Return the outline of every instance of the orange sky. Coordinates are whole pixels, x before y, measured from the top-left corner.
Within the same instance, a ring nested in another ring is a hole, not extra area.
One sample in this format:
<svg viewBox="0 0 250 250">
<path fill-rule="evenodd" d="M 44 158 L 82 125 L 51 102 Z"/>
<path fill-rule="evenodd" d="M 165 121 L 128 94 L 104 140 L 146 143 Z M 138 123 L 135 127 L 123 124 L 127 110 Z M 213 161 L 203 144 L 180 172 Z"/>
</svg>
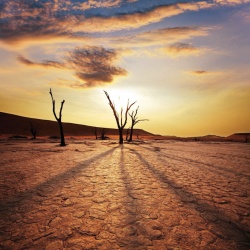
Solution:
<svg viewBox="0 0 250 250">
<path fill-rule="evenodd" d="M 31 5 L 19 0 L 0 3 L 0 24 L 2 30 L 0 34 L 0 111 L 30 117 L 53 120 L 49 91 L 51 87 L 59 112 L 60 103 L 64 98 L 63 121 L 102 127 L 115 127 L 116 124 L 103 90 L 108 92 L 117 105 L 126 103 L 127 99 L 137 102 L 140 107 L 138 115 L 140 119 L 147 118 L 148 122 L 141 122 L 137 126 L 150 132 L 163 135 L 194 136 L 210 134 L 227 135 L 237 132 L 250 132 L 250 117 L 249 113 L 250 101 L 250 29 L 250 1 L 231 0 L 203 1 L 158 1 L 140 0 L 126 1 L 116 0 L 98 1 L 92 0 L 86 1 L 74 0 L 34 1 Z"/>
</svg>

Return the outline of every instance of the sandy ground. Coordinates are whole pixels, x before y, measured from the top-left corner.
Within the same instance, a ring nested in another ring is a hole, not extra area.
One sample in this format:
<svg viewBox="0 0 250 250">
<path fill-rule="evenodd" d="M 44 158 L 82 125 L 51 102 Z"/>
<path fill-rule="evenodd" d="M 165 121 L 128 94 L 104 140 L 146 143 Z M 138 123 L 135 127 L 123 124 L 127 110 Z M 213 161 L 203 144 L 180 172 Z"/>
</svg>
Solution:
<svg viewBox="0 0 250 250">
<path fill-rule="evenodd" d="M 147 141 L 119 146 L 116 141 L 71 141 L 67 147 L 60 147 L 54 143 L 35 141 L 19 141 L 1 140 L 0 148 L 0 249 L 44 249 L 48 250 L 107 249 L 153 249 L 157 250 L 166 249 L 170 250 L 191 249 L 250 249 L 250 145 L 241 143 L 214 143 L 159 141 Z"/>
</svg>

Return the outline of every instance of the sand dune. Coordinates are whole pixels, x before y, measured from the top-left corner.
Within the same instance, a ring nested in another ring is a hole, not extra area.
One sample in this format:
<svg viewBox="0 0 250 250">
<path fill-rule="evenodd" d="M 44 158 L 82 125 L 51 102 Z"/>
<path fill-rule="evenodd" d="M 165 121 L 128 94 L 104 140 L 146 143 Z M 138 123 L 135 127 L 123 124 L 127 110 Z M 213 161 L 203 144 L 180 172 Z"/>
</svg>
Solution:
<svg viewBox="0 0 250 250">
<path fill-rule="evenodd" d="M 11 114 L 0 112 L 0 137 L 9 137 L 15 135 L 19 135 L 29 137 L 31 137 L 30 128 L 30 123 L 38 129 L 38 137 L 41 136 L 60 136 L 59 132 L 58 125 L 56 121 L 45 120 L 32 118 L 29 118 Z M 250 142 L 250 133 L 236 133 L 225 137 L 214 135 L 209 135 L 194 137 L 165 136 L 153 134 L 144 130 L 140 129 L 134 129 L 134 134 L 144 139 L 165 140 L 192 141 L 196 141 L 227 142 L 225 141 L 234 142 Z M 63 122 L 64 132 L 66 137 L 87 137 L 94 138 L 94 126 L 90 126 L 78 124 Z M 111 136 L 111 138 L 115 138 L 118 134 L 117 129 L 113 128 L 107 128 L 107 136 Z M 98 134 L 100 137 L 100 128 L 97 129 L 99 130 Z M 124 136 L 126 133 L 126 128 L 124 131 Z"/>
<path fill-rule="evenodd" d="M 0 135 L 17 135 L 32 136 L 29 130 L 30 126 L 31 122 L 38 130 L 38 136 L 59 136 L 58 122 L 54 121 L 37 119 L 24 117 L 16 115 L 0 112 Z M 83 125 L 63 122 L 65 136 L 94 136 L 94 127 L 92 126 Z M 135 129 L 135 134 L 139 133 L 142 136 L 150 136 L 154 134 L 148 132 L 141 129 Z M 118 135 L 117 129 L 111 128 L 107 128 L 107 135 Z"/>
</svg>

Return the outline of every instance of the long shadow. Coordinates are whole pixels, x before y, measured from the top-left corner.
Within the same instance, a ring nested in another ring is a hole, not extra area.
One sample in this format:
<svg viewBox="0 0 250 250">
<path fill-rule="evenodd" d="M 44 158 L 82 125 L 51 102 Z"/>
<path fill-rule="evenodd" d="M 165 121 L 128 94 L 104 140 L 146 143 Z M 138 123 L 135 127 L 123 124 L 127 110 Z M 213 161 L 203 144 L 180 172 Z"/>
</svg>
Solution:
<svg viewBox="0 0 250 250">
<path fill-rule="evenodd" d="M 119 165 L 121 174 L 121 178 L 125 187 L 127 195 L 126 194 L 127 199 L 125 201 L 125 205 L 127 209 L 131 211 L 132 212 L 127 212 L 126 224 L 128 224 L 130 228 L 130 232 L 126 233 L 126 230 L 124 233 L 124 237 L 118 239 L 124 246 L 125 249 L 131 249 L 131 247 L 136 247 L 138 246 L 138 242 L 136 240 L 138 233 L 137 228 L 135 225 L 136 221 L 138 221 L 138 210 L 136 202 L 131 195 L 132 186 L 131 185 L 131 181 L 129 177 L 129 173 L 127 172 L 125 168 L 124 151 L 124 145 L 121 145 L 120 150 L 120 163 Z"/>
<path fill-rule="evenodd" d="M 216 173 L 221 174 L 221 172 L 224 172 L 225 174 L 226 175 L 231 178 L 231 177 L 236 175 L 240 177 L 245 177 L 249 179 L 250 181 L 250 176 L 243 173 L 240 173 L 232 169 L 227 170 L 227 169 L 207 163 L 206 163 L 188 158 L 175 156 L 166 153 L 162 153 L 162 152 L 160 153 L 168 158 L 181 162 L 187 163 L 191 163 L 200 164 L 198 165 L 194 165 L 195 167 L 200 168 L 202 164 L 202 168 L 206 168 L 207 170 L 211 171 L 211 168 L 213 168 L 213 172 L 218 172 Z M 156 155 L 158 151 L 153 148 L 143 147 L 145 146 L 138 145 L 138 146 L 155 153 Z"/>
<path fill-rule="evenodd" d="M 218 223 L 210 222 L 218 229 L 213 231 L 219 238 L 223 238 L 227 240 L 232 240 L 238 243 L 243 247 L 246 247 L 246 245 L 249 245 L 249 241 L 250 239 L 246 231 L 242 226 L 237 224 L 225 216 L 225 215 L 222 211 L 218 210 L 207 203 L 202 202 L 198 197 L 184 189 L 180 188 L 178 184 L 173 180 L 166 176 L 165 173 L 159 170 L 152 165 L 144 158 L 143 158 L 141 154 L 134 150 L 131 150 L 138 158 L 144 165 L 144 166 L 148 168 L 158 181 L 160 181 L 164 185 L 165 183 L 169 189 L 169 186 L 181 200 L 187 200 L 185 205 L 190 207 L 190 208 L 194 209 L 190 204 L 195 204 L 195 209 L 200 212 L 200 216 L 206 221 L 210 215 L 218 219 Z M 234 232 L 234 234 L 231 233 Z M 222 225 L 219 224 L 224 224 Z"/>
<path fill-rule="evenodd" d="M 135 180 L 131 176 L 125 165 L 125 159 L 124 146 L 121 147 L 120 163 L 120 167 L 121 177 L 123 182 L 126 189 L 127 196 L 126 205 L 127 211 L 128 209 L 127 216 L 127 224 L 129 228 L 128 234 L 124 238 L 120 240 L 126 243 L 125 249 L 136 249 L 139 247 L 145 247 L 153 245 L 152 241 L 162 239 L 165 237 L 163 233 L 159 235 L 158 230 L 155 235 L 151 230 L 150 235 L 147 231 L 148 229 L 144 226 L 145 221 L 149 222 L 149 219 L 146 219 L 140 211 L 143 210 L 142 204 L 143 194 L 141 198 L 137 197 L 141 195 L 137 191 L 136 198 L 133 192 L 137 189 L 133 186 L 136 185 Z"/>
<path fill-rule="evenodd" d="M 0 209 L 1 213 L 6 212 L 8 212 L 8 208 L 17 206 L 29 199 L 30 199 L 35 196 L 37 196 L 37 192 L 42 190 L 46 188 L 48 186 L 52 186 L 58 189 L 62 182 L 71 179 L 82 171 L 87 169 L 90 166 L 88 165 L 103 158 L 115 151 L 118 146 L 117 146 L 97 155 L 92 157 L 73 167 L 64 172 L 57 175 L 39 184 L 31 189 L 18 193 L 19 194 L 15 196 L 10 199 L 7 199 L 0 202 Z"/>
</svg>

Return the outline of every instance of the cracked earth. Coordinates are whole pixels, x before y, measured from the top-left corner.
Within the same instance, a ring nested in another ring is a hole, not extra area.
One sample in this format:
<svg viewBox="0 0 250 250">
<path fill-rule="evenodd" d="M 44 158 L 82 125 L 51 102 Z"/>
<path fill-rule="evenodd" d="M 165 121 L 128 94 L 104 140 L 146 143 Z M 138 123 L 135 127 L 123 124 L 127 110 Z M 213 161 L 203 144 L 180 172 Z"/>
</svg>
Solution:
<svg viewBox="0 0 250 250">
<path fill-rule="evenodd" d="M 237 249 L 241 250 L 250 249 L 250 144 L 236 143 L 212 143 L 190 142 L 149 141 L 120 145 L 115 141 L 72 141 L 67 147 L 59 147 L 54 143 L 34 141 L 20 142 L 1 140 L 0 148 L 0 249 L 43 249 L 47 250 L 114 249 L 176 250 L 189 249 Z"/>
</svg>

